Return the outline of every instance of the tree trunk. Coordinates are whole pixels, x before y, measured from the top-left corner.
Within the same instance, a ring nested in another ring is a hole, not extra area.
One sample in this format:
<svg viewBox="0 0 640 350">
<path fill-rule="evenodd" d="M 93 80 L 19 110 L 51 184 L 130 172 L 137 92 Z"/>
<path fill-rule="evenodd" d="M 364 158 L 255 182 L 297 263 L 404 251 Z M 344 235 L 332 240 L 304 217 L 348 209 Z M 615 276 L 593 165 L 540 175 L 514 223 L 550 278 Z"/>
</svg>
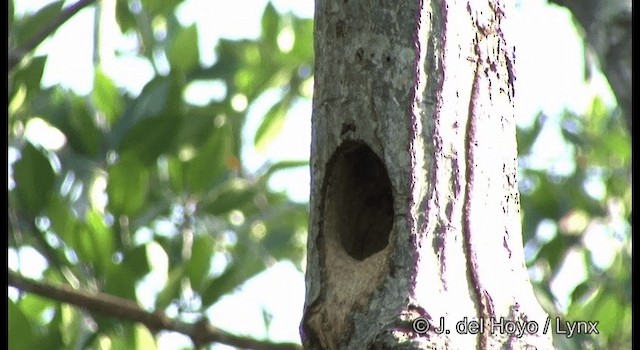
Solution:
<svg viewBox="0 0 640 350">
<path fill-rule="evenodd" d="M 311 167 L 312 181 L 305 310 L 301 328 L 303 343 L 308 349 L 524 348 L 531 344 L 539 349 L 552 348 L 549 320 L 534 296 L 524 262 L 517 187 L 512 48 L 508 40 L 506 25 L 509 1 L 399 1 L 317 0 L 315 15 L 316 65 L 312 123 Z"/>
</svg>

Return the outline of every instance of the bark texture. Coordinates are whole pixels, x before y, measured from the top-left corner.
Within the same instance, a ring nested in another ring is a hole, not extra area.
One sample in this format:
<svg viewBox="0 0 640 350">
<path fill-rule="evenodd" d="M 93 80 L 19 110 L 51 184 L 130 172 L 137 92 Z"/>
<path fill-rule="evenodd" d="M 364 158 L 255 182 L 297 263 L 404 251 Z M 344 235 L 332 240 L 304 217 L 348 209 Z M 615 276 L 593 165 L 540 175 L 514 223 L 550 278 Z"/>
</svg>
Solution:
<svg viewBox="0 0 640 350">
<path fill-rule="evenodd" d="M 533 294 L 524 263 L 516 175 L 513 50 L 506 35 L 507 10 L 502 1 L 408 1 L 317 0 L 315 15 L 316 71 L 312 121 L 311 204 L 305 308 L 301 331 L 304 346 L 310 349 L 524 348 L 530 344 L 540 349 L 552 348 L 550 330 L 542 332 L 547 318 Z M 503 318 L 537 330 L 510 335 L 495 325 Z M 480 320 L 484 333 L 455 328 L 463 320 Z M 442 324 L 447 331 L 437 332 Z"/>
</svg>

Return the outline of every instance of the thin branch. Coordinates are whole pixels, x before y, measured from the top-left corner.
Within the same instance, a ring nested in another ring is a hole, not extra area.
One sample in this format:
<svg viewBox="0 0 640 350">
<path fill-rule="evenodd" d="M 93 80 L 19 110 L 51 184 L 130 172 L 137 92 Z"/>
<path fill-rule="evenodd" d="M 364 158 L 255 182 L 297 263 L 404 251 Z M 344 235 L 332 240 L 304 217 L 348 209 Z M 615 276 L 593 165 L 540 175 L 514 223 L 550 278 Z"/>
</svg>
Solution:
<svg viewBox="0 0 640 350">
<path fill-rule="evenodd" d="M 78 2 L 65 8 L 60 14 L 49 23 L 43 27 L 41 31 L 25 42 L 24 45 L 13 50 L 9 54 L 8 70 L 11 71 L 15 66 L 21 62 L 24 57 L 54 32 L 63 24 L 82 9 L 96 1 L 94 0 L 79 0 Z"/>
<path fill-rule="evenodd" d="M 164 330 L 175 331 L 189 336 L 196 347 L 200 347 L 209 343 L 215 342 L 245 349 L 268 350 L 301 350 L 302 346 L 292 343 L 276 343 L 237 336 L 214 327 L 204 318 L 194 324 L 184 322 L 168 318 L 161 312 L 150 313 L 142 309 L 134 302 L 130 300 L 103 293 L 91 293 L 75 290 L 67 286 L 55 286 L 25 278 L 8 269 L 8 284 L 24 291 L 80 307 L 93 312 L 120 319 L 142 323 L 153 332 Z"/>
</svg>

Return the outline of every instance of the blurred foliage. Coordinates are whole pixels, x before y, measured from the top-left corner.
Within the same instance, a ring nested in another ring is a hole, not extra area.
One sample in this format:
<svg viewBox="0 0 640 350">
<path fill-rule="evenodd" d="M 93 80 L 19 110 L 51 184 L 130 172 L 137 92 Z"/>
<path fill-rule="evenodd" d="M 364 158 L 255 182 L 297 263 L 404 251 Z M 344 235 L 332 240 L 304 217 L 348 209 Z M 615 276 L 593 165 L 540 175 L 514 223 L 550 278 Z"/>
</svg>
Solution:
<svg viewBox="0 0 640 350">
<path fill-rule="evenodd" d="M 528 261 L 538 299 L 553 319 L 559 318 L 562 324 L 560 332 L 566 332 L 565 322 L 584 321 L 599 322 L 597 328 L 600 334 L 581 334 L 570 338 L 561 334 L 554 334 L 555 345 L 561 349 L 620 349 L 631 348 L 631 213 L 631 147 L 629 133 L 618 109 L 607 108 L 599 97 L 595 97 L 590 110 L 583 116 L 567 111 L 553 118 L 540 114 L 531 127 L 518 130 L 520 165 L 521 202 L 523 217 L 523 233 Z M 563 161 L 570 164 L 570 170 L 564 171 L 552 162 L 547 162 L 541 166 L 535 164 L 536 147 L 548 148 L 541 136 L 544 128 L 560 130 L 564 143 L 571 151 L 570 159 Z M 551 288 L 559 280 L 572 280 L 583 266 L 584 276 L 569 295 L 568 300 L 558 300 Z M 569 271 L 561 269 L 571 254 L 578 257 L 578 270 Z"/>
<path fill-rule="evenodd" d="M 272 191 L 267 182 L 278 171 L 308 165 L 308 160 L 293 160 L 267 165 L 252 174 L 245 169 L 241 150 L 254 144 L 244 145 L 241 136 L 251 104 L 268 91 L 278 91 L 281 97 L 266 114 L 255 136 L 255 144 L 264 145 L 277 136 L 287 111 L 295 100 L 311 98 L 302 87 L 313 79 L 312 20 L 279 13 L 270 3 L 263 12 L 261 37 L 251 40 L 219 40 L 214 65 L 201 65 L 196 25 L 182 26 L 174 14 L 179 1 L 117 1 L 116 19 L 122 34 L 136 36 L 140 44 L 135 55 L 148 61 L 157 71 L 136 97 L 126 93 L 96 62 L 92 93 L 83 96 L 57 86 L 41 88 L 41 79 L 48 56 L 27 55 L 9 75 L 9 151 L 12 156 L 9 173 L 9 250 L 19 250 L 32 247 L 48 260 L 43 279 L 107 293 L 140 302 L 139 285 L 152 272 L 167 279 L 162 290 L 151 291 L 156 300 L 143 302 L 159 311 L 178 308 L 178 317 L 200 313 L 278 260 L 289 259 L 302 271 L 306 240 L 307 204 L 293 202 L 283 193 Z M 9 304 L 11 349 L 44 348 L 103 348 L 107 338 L 112 348 L 155 348 L 155 338 L 143 327 L 88 315 L 68 306 L 27 294 Z M 11 17 L 10 45 L 13 50 L 64 10 L 60 0 L 20 19 Z M 225 87 L 225 95 L 204 105 L 192 105 L 184 95 L 191 82 L 214 80 Z M 44 147 L 42 140 L 26 133 L 36 123 L 65 136 L 62 147 Z M 278 46 L 278 36 L 284 31 L 291 33 L 292 45 L 284 50 Z M 168 72 L 158 71 L 158 61 L 164 57 L 170 68 Z M 156 261 L 169 260 L 164 269 Z M 233 101 L 246 100 L 245 106 Z"/>
<path fill-rule="evenodd" d="M 161 311 L 177 308 L 179 317 L 199 314 L 276 260 L 289 259 L 302 270 L 307 224 L 307 205 L 294 202 L 267 186 L 271 176 L 280 170 L 308 165 L 306 160 L 282 161 L 252 174 L 245 169 L 242 147 L 263 147 L 279 133 L 289 109 L 297 99 L 310 98 L 306 89 L 313 75 L 312 20 L 280 13 L 269 3 L 263 12 L 260 38 L 218 41 L 214 65 L 202 66 L 198 46 L 198 26 L 182 26 L 174 13 L 181 0 L 118 0 L 115 11 L 120 32 L 138 38 L 135 55 L 148 61 L 156 73 L 137 96 L 128 94 L 96 63 L 92 93 L 83 96 L 56 86 L 42 89 L 41 81 L 47 57 L 28 54 L 9 74 L 9 250 L 34 249 L 48 260 L 43 279 L 127 298 Z M 631 336 L 631 158 L 630 137 L 615 109 L 611 110 L 595 97 L 591 111 L 582 116 L 568 112 L 553 118 L 540 115 L 531 127 L 518 130 L 524 239 L 529 265 L 539 300 L 551 315 L 569 321 L 599 321 L 599 335 L 556 336 L 556 346 L 565 349 L 600 348 L 629 348 Z M 25 293 L 17 300 L 9 299 L 9 348 L 105 348 L 156 348 L 156 338 L 144 327 L 89 315 L 72 307 Z M 572 171 L 559 172 L 552 167 L 535 166 L 535 146 L 544 128 L 558 127 L 572 152 Z M 9 1 L 9 48 L 17 49 L 64 9 L 60 0 L 32 14 L 16 19 Z M 584 263 L 585 277 L 561 306 L 551 288 L 569 254 L 578 254 Z M 267 109 L 250 145 L 243 144 L 241 135 L 250 107 L 265 93 L 276 90 L 282 97 Z M 225 95 L 204 105 L 192 105 L 184 96 L 191 82 L 214 81 L 224 85 Z M 48 147 L 25 132 L 35 122 L 61 134 L 66 142 L 60 147 Z M 137 288 L 150 273 L 160 274 L 166 281 L 153 300 L 142 300 Z M 289 47 L 278 43 L 283 32 L 294 41 Z M 158 69 L 160 59 L 167 59 L 169 72 Z M 157 261 L 168 260 L 167 267 Z"/>
</svg>

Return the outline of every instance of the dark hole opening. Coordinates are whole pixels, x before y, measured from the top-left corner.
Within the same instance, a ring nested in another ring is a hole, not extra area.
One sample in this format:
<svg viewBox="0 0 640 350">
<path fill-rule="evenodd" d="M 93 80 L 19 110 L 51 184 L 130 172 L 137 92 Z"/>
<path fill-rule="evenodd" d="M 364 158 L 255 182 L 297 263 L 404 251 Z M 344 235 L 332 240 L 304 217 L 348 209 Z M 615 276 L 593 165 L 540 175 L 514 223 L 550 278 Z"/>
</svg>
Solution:
<svg viewBox="0 0 640 350">
<path fill-rule="evenodd" d="M 387 171 L 381 159 L 363 142 L 348 141 L 341 145 L 333 156 L 329 169 L 329 184 L 326 189 L 325 198 L 325 225 L 331 230 L 327 234 L 338 240 L 348 255 L 357 260 L 361 261 L 385 248 L 388 244 L 390 232 L 393 224 L 393 198 L 391 184 Z"/>
</svg>

